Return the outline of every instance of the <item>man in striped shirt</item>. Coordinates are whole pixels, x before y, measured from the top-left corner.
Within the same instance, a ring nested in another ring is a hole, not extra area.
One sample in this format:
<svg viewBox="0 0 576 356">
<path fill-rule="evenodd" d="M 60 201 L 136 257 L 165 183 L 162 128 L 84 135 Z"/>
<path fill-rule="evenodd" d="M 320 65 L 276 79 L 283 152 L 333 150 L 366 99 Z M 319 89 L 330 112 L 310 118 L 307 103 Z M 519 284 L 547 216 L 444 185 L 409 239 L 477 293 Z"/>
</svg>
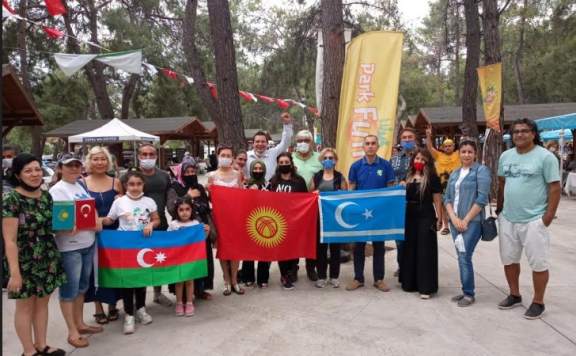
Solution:
<svg viewBox="0 0 576 356">
<path fill-rule="evenodd" d="M 283 127 L 281 142 L 276 146 L 272 148 L 268 149 L 268 134 L 263 131 L 258 131 L 253 138 L 253 149 L 247 152 L 247 163 L 245 167 L 245 176 L 249 176 L 247 169 L 256 158 L 264 161 L 266 166 L 266 173 L 265 178 L 268 182 L 274 174 L 276 169 L 276 159 L 279 154 L 286 151 L 290 145 L 293 134 L 292 118 L 289 113 L 285 112 L 281 116 Z"/>
</svg>

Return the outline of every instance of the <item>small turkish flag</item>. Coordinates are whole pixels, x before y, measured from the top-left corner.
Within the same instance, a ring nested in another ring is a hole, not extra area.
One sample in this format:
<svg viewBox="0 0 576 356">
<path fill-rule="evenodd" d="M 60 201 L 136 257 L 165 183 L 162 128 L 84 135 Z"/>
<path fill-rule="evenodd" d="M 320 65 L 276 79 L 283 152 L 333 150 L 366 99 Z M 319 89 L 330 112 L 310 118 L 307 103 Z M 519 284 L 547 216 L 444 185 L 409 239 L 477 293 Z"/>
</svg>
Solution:
<svg viewBox="0 0 576 356">
<path fill-rule="evenodd" d="M 66 9 L 61 0 L 45 0 L 46 8 L 50 15 L 54 17 L 55 16 L 62 15 L 66 14 Z"/>
<path fill-rule="evenodd" d="M 291 104 L 286 101 L 281 99 L 275 99 L 277 105 L 280 109 L 285 110 L 289 108 Z"/>
<path fill-rule="evenodd" d="M 43 30 L 47 35 L 49 37 L 52 39 L 58 39 L 64 36 L 64 33 L 61 31 L 57 29 L 48 27 L 47 26 L 43 26 Z"/>
<path fill-rule="evenodd" d="M 218 99 L 217 88 L 215 84 L 207 82 L 207 84 L 209 88 L 211 94 L 214 99 Z"/>
<path fill-rule="evenodd" d="M 163 74 L 169 78 L 174 79 L 172 80 L 177 80 L 177 73 L 169 69 L 164 68 L 160 69 L 162 70 Z"/>
<path fill-rule="evenodd" d="M 96 221 L 97 215 L 95 203 L 95 199 L 87 199 L 83 200 L 76 200 L 75 203 L 76 230 L 92 230 L 96 228 Z"/>
<path fill-rule="evenodd" d="M 270 104 L 275 102 L 275 99 L 273 98 L 261 95 L 257 95 L 259 94 L 255 95 L 260 99 L 266 103 Z"/>
</svg>

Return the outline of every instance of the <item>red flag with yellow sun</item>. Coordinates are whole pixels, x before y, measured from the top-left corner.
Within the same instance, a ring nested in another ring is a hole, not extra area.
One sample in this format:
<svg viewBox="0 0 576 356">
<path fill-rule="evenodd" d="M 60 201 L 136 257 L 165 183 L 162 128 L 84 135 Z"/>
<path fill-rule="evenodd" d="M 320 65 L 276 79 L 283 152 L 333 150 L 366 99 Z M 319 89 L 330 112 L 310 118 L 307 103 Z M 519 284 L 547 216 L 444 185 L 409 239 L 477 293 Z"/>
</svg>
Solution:
<svg viewBox="0 0 576 356">
<path fill-rule="evenodd" d="M 212 186 L 210 191 L 213 208 L 213 216 L 217 232 L 217 258 L 231 260 L 279 261 L 303 257 L 316 258 L 316 241 L 318 217 L 317 195 L 312 193 L 282 193 L 245 189 L 241 189 Z"/>
</svg>

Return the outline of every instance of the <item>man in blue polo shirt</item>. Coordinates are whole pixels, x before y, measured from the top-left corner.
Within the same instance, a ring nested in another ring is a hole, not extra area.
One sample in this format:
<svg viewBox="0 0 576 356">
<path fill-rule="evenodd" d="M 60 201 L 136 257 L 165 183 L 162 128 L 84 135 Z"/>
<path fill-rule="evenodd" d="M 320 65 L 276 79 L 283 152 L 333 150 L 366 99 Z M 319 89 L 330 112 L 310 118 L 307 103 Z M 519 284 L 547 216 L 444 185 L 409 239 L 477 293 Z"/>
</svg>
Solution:
<svg viewBox="0 0 576 356">
<path fill-rule="evenodd" d="M 379 148 L 378 137 L 374 135 L 367 135 L 364 140 L 363 148 L 365 156 L 351 165 L 349 173 L 349 184 L 350 190 L 363 190 L 383 188 L 394 185 L 395 178 L 393 169 L 390 163 L 376 154 Z M 374 251 L 373 258 L 373 266 L 374 286 L 381 291 L 387 292 L 391 289 L 384 282 L 384 256 L 385 250 L 384 242 L 372 242 Z M 365 242 L 360 243 L 356 243 L 354 247 L 354 279 L 351 284 L 346 287 L 347 291 L 352 291 L 364 286 Z"/>
</svg>

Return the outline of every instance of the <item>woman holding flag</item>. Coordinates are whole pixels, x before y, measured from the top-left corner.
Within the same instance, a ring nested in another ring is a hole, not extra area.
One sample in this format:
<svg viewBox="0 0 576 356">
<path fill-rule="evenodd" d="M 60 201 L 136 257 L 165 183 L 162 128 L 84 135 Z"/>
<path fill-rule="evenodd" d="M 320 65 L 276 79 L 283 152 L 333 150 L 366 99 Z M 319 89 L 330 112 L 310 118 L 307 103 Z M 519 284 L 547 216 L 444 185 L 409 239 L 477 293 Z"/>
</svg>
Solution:
<svg viewBox="0 0 576 356">
<path fill-rule="evenodd" d="M 62 263 L 66 273 L 67 281 L 59 290 L 61 311 L 68 327 L 68 342 L 75 347 L 85 347 L 89 345 L 88 339 L 81 335 L 103 332 L 102 326 L 91 326 L 84 323 L 83 318 L 83 312 L 84 296 L 89 286 L 90 276 L 92 272 L 95 249 L 95 231 L 78 229 L 79 222 L 77 218 L 72 229 L 68 231 L 60 231 L 56 233 L 56 242 L 62 255 Z M 64 154 L 58 163 L 57 170 L 61 178 L 49 191 L 54 201 L 66 202 L 91 199 L 85 188 L 79 182 L 83 165 L 80 159 L 71 154 Z"/>
<path fill-rule="evenodd" d="M 233 168 L 233 161 L 234 153 L 231 146 L 224 145 L 220 145 L 217 149 L 218 165 L 218 169 L 209 173 L 208 176 L 208 188 L 213 185 L 235 188 L 242 188 L 242 173 Z M 238 273 L 240 261 L 220 260 L 225 282 L 223 294 L 228 297 L 233 292 L 239 295 L 243 295 L 245 292 L 238 283 Z"/>
<path fill-rule="evenodd" d="M 316 173 L 313 177 L 311 190 L 317 192 L 343 190 L 348 190 L 348 185 L 344 176 L 339 172 L 335 170 L 335 168 L 338 158 L 337 154 L 333 148 L 324 148 L 319 155 L 319 160 L 324 168 Z M 320 242 L 320 235 L 318 229 L 317 246 L 317 264 L 318 280 L 315 285 L 319 288 L 324 288 L 327 283 L 328 254 L 328 246 L 330 250 L 330 278 L 328 281 L 334 288 L 339 288 L 340 258 L 341 244 L 337 243 L 326 244 Z M 318 223 L 318 228 L 321 226 Z"/>
<path fill-rule="evenodd" d="M 428 150 L 418 148 L 412 157 L 409 170 L 406 179 L 406 200 L 405 241 L 403 246 L 399 279 L 403 290 L 409 292 L 419 292 L 421 299 L 427 299 L 438 290 L 438 254 L 437 231 L 442 225 L 442 200 L 441 196 L 442 188 L 434 166 L 434 161 Z"/>
<path fill-rule="evenodd" d="M 7 287 L 8 298 L 16 300 L 14 323 L 16 332 L 24 350 L 23 355 L 64 355 L 65 351 L 47 346 L 48 304 L 52 292 L 65 283 L 66 276 L 61 263 L 61 255 L 55 242 L 52 230 L 52 199 L 50 194 L 41 190 L 42 176 L 41 160 L 29 154 L 23 152 L 13 159 L 11 176 L 9 180 L 14 189 L 4 195 L 2 207 L 2 229 L 7 265 L 3 265 L 9 276 Z"/>
<path fill-rule="evenodd" d="M 287 152 L 283 152 L 277 156 L 277 166 L 274 176 L 271 178 L 268 190 L 276 192 L 292 193 L 299 192 L 308 192 L 307 186 L 305 180 L 301 176 L 296 173 L 296 169 L 291 154 Z M 293 284 L 297 279 L 298 258 L 294 260 L 280 261 L 278 262 L 281 274 L 281 281 L 282 285 L 285 290 L 291 290 L 295 288 Z"/>
</svg>

